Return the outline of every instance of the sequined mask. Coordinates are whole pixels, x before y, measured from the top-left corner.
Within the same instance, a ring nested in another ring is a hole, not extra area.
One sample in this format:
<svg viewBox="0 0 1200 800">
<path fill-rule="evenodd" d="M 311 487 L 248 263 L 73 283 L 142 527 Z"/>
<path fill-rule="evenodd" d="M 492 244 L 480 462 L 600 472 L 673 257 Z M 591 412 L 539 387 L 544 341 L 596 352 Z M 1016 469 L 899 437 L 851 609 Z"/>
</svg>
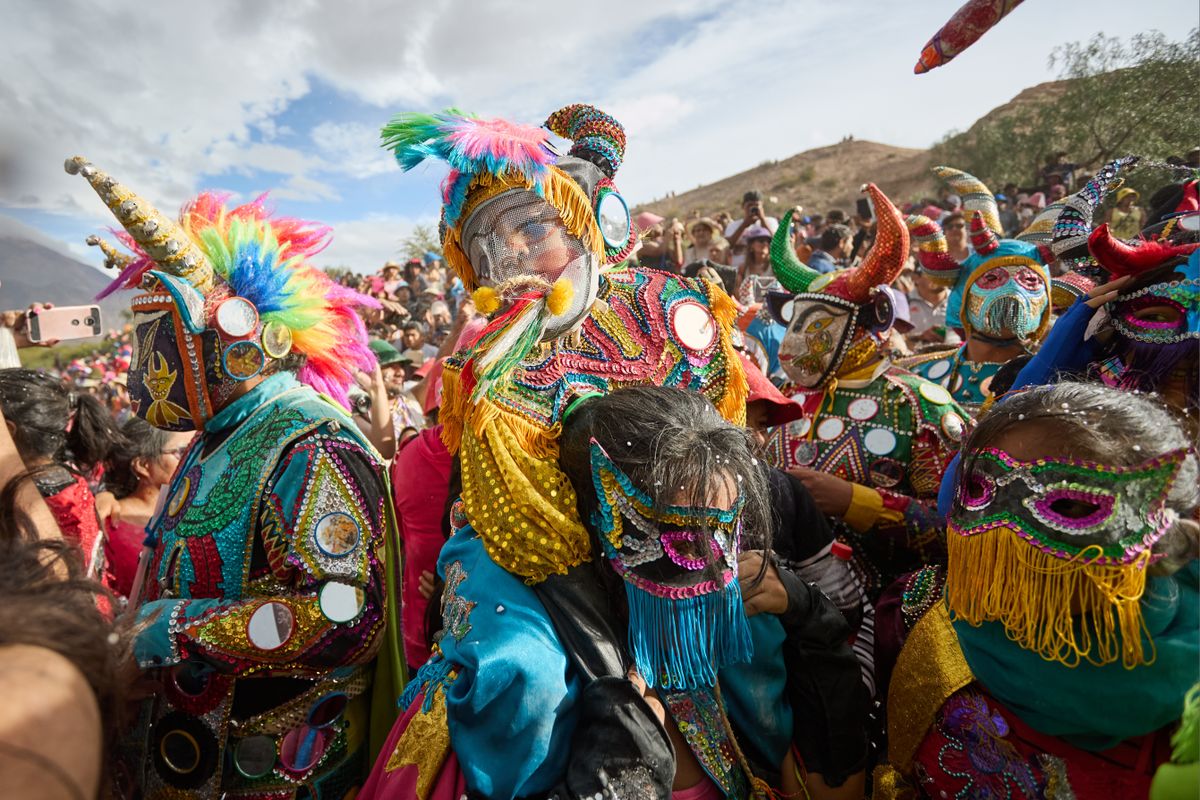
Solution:
<svg viewBox="0 0 1200 800">
<path fill-rule="evenodd" d="M 964 320 L 971 330 L 996 338 L 1014 337 L 1028 341 L 1043 324 L 1049 304 L 1049 293 L 1042 268 L 1035 269 L 1018 257 L 1007 257 L 1012 263 L 992 266 L 969 286 L 964 307 Z"/>
<path fill-rule="evenodd" d="M 629 648 L 639 669 L 649 685 L 681 689 L 713 685 L 721 665 L 748 660 L 752 649 L 737 576 L 741 515 L 744 499 L 740 494 L 730 508 L 656 505 L 609 457 L 602 446 L 593 439 L 591 447 L 592 476 L 598 504 L 590 524 L 610 565 L 624 579 L 629 610 Z"/>
<path fill-rule="evenodd" d="M 1189 339 L 1200 339 L 1200 251 L 1196 251 L 1185 263 L 1169 270 L 1166 279 L 1127 294 L 1119 295 L 1113 305 L 1112 322 L 1118 333 L 1130 340 L 1147 344 L 1174 344 Z"/>
<path fill-rule="evenodd" d="M 1173 523 L 1176 515 L 1165 507 L 1167 495 L 1188 450 L 1175 451 L 1131 467 L 1111 467 L 1080 460 L 1040 460 L 1030 463 L 1016 460 L 1002 450 L 989 448 L 979 452 L 958 485 L 955 509 L 950 521 L 957 535 L 973 537 L 1001 527 L 1014 529 L 1022 539 L 1049 555 L 1069 561 L 1081 557 L 1097 564 L 1129 564 L 1154 545 Z"/>
<path fill-rule="evenodd" d="M 206 373 L 204 353 L 213 349 L 213 343 L 205 341 L 203 335 L 193 334 L 184 327 L 173 298 L 168 293 L 140 295 L 133 300 L 133 343 L 128 380 L 131 407 L 135 414 L 157 428 L 168 431 L 184 432 L 199 429 L 214 413 L 209 386 L 218 376 Z"/>
<path fill-rule="evenodd" d="M 780 317 L 789 325 L 779 348 L 780 364 L 789 378 L 802 388 L 813 388 L 823 385 L 837 370 L 858 328 L 859 304 L 832 296 L 797 295 L 780 309 Z"/>
</svg>

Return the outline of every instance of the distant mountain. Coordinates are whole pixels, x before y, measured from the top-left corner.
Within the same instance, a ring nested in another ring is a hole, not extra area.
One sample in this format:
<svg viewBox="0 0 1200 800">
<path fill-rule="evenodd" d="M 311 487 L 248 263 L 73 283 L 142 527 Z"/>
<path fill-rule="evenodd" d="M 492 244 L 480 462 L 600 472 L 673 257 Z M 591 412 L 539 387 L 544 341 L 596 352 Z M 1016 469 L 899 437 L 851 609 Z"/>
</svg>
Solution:
<svg viewBox="0 0 1200 800">
<path fill-rule="evenodd" d="M 930 150 L 904 148 L 851 138 L 837 144 L 805 151 L 783 160 L 769 162 L 713 183 L 640 205 L 634 212 L 650 211 L 663 216 L 687 217 L 695 212 L 710 216 L 722 210 L 740 217 L 741 197 L 748 189 L 758 189 L 768 198 L 776 198 L 767 203 L 768 214 L 779 216 L 798 203 L 805 207 L 805 213 L 824 213 L 837 207 L 853 215 L 861 184 L 873 181 L 897 204 L 936 196 L 939 183 L 929 171 L 933 156 Z M 966 133 L 971 135 L 989 122 L 1023 109 L 1053 101 L 1065 90 L 1066 82 L 1054 81 L 1025 89 L 1007 103 L 994 109 L 976 121 Z"/>
<path fill-rule="evenodd" d="M 9 217 L 0 216 L 0 310 L 25 308 L 32 302 L 49 302 L 59 306 L 92 304 L 97 294 L 111 282 L 112 276 L 86 264 L 71 254 L 64 245 Z M 128 308 L 128 299 L 123 293 L 100 302 L 104 327 L 108 329 L 119 328 L 123 323 L 122 312 Z"/>
</svg>

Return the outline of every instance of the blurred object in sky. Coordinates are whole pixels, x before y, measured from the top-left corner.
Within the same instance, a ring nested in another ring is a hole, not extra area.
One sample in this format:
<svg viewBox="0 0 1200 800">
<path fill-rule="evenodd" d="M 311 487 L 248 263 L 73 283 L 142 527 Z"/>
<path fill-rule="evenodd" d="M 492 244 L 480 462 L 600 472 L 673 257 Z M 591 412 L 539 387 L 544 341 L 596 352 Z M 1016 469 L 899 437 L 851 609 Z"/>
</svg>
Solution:
<svg viewBox="0 0 1200 800">
<path fill-rule="evenodd" d="M 968 0 L 933 36 L 921 51 L 920 57 L 914 68 L 914 74 L 921 74 L 947 63 L 971 45 L 1024 0 Z"/>
</svg>

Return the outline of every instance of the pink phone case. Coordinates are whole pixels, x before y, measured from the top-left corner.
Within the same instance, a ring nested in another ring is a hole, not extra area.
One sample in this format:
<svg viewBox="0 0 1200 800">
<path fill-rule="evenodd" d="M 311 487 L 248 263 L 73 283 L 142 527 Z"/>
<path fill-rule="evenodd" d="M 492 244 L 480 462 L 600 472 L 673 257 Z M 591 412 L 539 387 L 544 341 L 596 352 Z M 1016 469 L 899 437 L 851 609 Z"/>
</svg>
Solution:
<svg viewBox="0 0 1200 800">
<path fill-rule="evenodd" d="M 89 306 L 74 306 L 50 308 L 27 314 L 29 338 L 32 342 L 58 341 L 85 338 L 98 335 L 102 332 L 102 323 L 100 309 L 96 304 Z"/>
</svg>

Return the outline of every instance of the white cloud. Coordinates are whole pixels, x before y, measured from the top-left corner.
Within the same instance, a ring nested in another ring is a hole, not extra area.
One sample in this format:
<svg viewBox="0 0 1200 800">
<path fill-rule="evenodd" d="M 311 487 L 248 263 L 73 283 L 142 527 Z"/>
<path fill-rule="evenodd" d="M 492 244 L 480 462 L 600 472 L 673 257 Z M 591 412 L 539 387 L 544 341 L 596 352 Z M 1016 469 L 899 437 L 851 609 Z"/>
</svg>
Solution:
<svg viewBox="0 0 1200 800">
<path fill-rule="evenodd" d="M 310 137 L 327 163 L 326 171 L 342 173 L 353 178 L 365 178 L 388 173 L 398 173 L 399 169 L 394 160 L 379 145 L 379 127 L 355 122 L 341 123 L 327 120 L 312 128 Z"/>
<path fill-rule="evenodd" d="M 567 102 L 593 102 L 613 111 L 629 128 L 629 152 L 618 182 L 635 202 L 686 188 L 852 134 L 899 145 L 928 146 L 950 128 L 964 127 L 1026 86 L 1050 79 L 1044 59 L 1055 44 L 1127 24 L 1126 5 L 1117 0 L 1094 0 L 1085 19 L 1067 3 L 1026 3 L 949 66 L 917 78 L 910 73 L 920 47 L 962 0 L 927 0 L 919 14 L 894 3 L 799 4 L 775 0 L 612 0 L 595 9 L 551 0 L 209 0 L 203 3 L 60 0 L 23 4 L 0 32 L 0 206 L 58 212 L 95 224 L 111 220 L 85 183 L 62 172 L 62 159 L 80 152 L 168 211 L 205 183 L 219 185 L 221 175 L 268 176 L 279 198 L 313 203 L 313 216 L 357 216 L 345 204 L 362 202 L 354 182 L 396 170 L 377 148 L 375 126 L 396 111 L 448 105 L 534 122 Z M 1173 0 L 1139 7 L 1139 26 L 1177 32 L 1179 19 L 1194 17 L 1194 1 Z M 288 115 L 318 87 L 330 87 L 360 115 L 352 119 L 310 103 L 295 119 Z M 397 175 L 397 193 L 412 184 Z M 437 195 L 426 198 L 433 214 Z"/>
<path fill-rule="evenodd" d="M 416 225 L 436 225 L 436 217 L 412 218 L 391 214 L 370 214 L 363 218 L 333 224 L 333 240 L 331 245 L 313 261 L 322 266 L 347 266 L 359 272 L 372 272 L 389 260 L 395 260 L 399 257 L 404 239 L 412 233 Z"/>
</svg>

